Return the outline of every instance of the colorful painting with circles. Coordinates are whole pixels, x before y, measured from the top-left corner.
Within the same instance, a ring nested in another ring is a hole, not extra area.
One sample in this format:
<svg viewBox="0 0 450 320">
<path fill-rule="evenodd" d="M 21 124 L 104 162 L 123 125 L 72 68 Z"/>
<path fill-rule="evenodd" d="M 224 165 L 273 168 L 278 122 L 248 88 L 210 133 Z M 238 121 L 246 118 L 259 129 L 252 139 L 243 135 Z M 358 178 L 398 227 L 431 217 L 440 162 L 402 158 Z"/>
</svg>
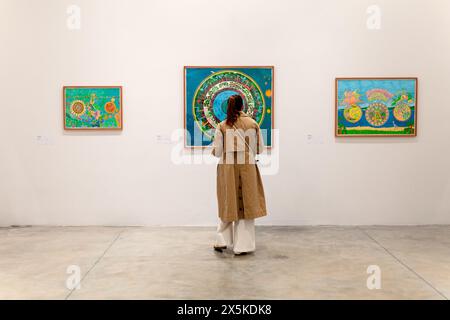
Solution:
<svg viewBox="0 0 450 320">
<path fill-rule="evenodd" d="M 185 99 L 185 128 L 186 132 L 185 143 L 186 147 L 205 147 L 211 144 L 217 124 L 226 119 L 227 100 L 231 95 L 240 94 L 244 102 L 244 111 L 259 123 L 266 146 L 272 147 L 273 101 L 273 67 L 184 67 Z"/>
<path fill-rule="evenodd" d="M 85 129 L 114 130 L 122 130 L 122 87 L 85 87 L 73 86 L 73 87 L 63 87 L 64 127 L 67 130 Z"/>
<path fill-rule="evenodd" d="M 335 124 L 336 136 L 416 136 L 417 132 L 417 90 L 418 82 L 417 78 L 336 78 L 336 117 Z"/>
</svg>

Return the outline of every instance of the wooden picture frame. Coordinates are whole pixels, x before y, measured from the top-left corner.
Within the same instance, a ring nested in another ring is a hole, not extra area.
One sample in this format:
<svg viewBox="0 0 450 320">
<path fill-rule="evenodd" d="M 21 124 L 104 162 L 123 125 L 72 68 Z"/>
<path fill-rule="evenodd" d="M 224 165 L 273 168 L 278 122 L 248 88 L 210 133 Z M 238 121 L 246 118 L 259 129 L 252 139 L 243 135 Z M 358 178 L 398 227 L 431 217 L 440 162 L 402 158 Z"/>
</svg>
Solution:
<svg viewBox="0 0 450 320">
<path fill-rule="evenodd" d="M 86 131 L 97 130 L 103 131 L 108 130 L 123 130 L 123 91 L 122 86 L 63 86 L 62 91 L 62 96 L 63 120 L 64 130 L 88 130 Z M 101 93 L 100 102 L 95 101 L 97 93 Z M 68 97 L 68 91 L 74 91 L 72 96 Z M 79 125 L 85 123 L 87 125 Z"/>
<path fill-rule="evenodd" d="M 266 147 L 270 149 L 273 145 L 273 133 L 275 118 L 274 114 L 275 88 L 274 84 L 275 78 L 274 66 L 184 66 L 183 71 L 183 117 L 184 139 L 184 147 L 191 149 L 202 149 L 206 147 L 211 147 L 211 145 L 206 143 L 201 145 L 188 144 L 186 133 L 188 132 L 192 135 L 196 130 L 200 131 L 202 129 L 196 129 L 195 124 L 194 108 L 195 108 L 193 100 L 194 97 L 203 83 L 214 74 L 230 71 L 240 72 L 256 83 L 256 86 L 263 95 L 264 103 L 264 116 L 261 129 L 269 130 L 269 136 L 267 140 L 270 140 L 268 146 L 266 141 Z M 252 77 L 247 75 L 244 71 L 251 72 L 259 69 L 262 70 L 266 70 L 267 75 L 260 77 L 267 77 L 270 73 L 270 79 L 266 79 L 270 82 L 265 83 L 262 90 L 258 80 L 254 80 Z M 189 70 L 200 70 L 200 73 L 204 74 L 204 78 L 196 79 L 193 83 L 189 83 L 188 74 Z M 264 118 L 270 116 L 268 121 Z M 270 104 L 266 104 L 268 100 Z"/>
<path fill-rule="evenodd" d="M 418 104 L 418 77 L 339 77 L 335 79 L 335 120 L 334 131 L 335 137 L 417 137 Z M 345 82 L 349 82 L 341 87 L 340 87 Z"/>
</svg>

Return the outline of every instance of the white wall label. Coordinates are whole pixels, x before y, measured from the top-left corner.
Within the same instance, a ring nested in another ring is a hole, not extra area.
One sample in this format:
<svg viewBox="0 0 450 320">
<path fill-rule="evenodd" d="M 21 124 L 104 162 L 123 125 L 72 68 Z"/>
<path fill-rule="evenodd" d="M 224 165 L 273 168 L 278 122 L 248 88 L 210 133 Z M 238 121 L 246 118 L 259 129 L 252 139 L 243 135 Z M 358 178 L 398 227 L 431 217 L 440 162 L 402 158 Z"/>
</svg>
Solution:
<svg viewBox="0 0 450 320">
<path fill-rule="evenodd" d="M 37 144 L 42 145 L 53 145 L 53 139 L 48 136 L 44 135 L 38 135 L 37 134 L 36 139 Z"/>
<path fill-rule="evenodd" d="M 156 136 L 156 140 L 158 144 L 172 144 L 171 136 L 164 134 L 159 134 L 157 135 Z"/>
<path fill-rule="evenodd" d="M 324 137 L 323 135 L 319 135 L 307 134 L 306 137 L 307 144 L 324 144 Z"/>
</svg>

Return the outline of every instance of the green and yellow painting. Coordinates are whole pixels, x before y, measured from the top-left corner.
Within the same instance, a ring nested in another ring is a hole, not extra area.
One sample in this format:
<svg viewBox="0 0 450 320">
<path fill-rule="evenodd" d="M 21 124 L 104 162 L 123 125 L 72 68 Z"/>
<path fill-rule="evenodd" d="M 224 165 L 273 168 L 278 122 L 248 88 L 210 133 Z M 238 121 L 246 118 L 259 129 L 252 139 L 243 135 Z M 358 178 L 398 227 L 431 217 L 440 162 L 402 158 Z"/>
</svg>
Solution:
<svg viewBox="0 0 450 320">
<path fill-rule="evenodd" d="M 122 87 L 78 87 L 63 87 L 64 101 L 64 128 L 69 130 L 74 129 L 89 129 L 122 130 Z"/>
<path fill-rule="evenodd" d="M 417 136 L 417 78 L 336 78 L 336 136 Z"/>
</svg>

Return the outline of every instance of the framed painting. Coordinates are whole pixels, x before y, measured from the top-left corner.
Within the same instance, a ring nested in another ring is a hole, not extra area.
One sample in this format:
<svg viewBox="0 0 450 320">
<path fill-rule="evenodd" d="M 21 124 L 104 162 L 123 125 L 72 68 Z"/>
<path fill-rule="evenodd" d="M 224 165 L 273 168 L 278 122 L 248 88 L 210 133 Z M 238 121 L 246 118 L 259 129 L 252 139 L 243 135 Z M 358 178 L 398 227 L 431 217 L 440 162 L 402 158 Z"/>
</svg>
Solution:
<svg viewBox="0 0 450 320">
<path fill-rule="evenodd" d="M 63 106 L 64 130 L 122 130 L 123 126 L 123 121 L 122 86 L 63 86 Z"/>
<path fill-rule="evenodd" d="M 381 136 L 412 137 L 417 135 L 417 102 L 418 78 L 336 78 L 335 83 L 335 136 L 340 137 L 364 136 L 362 137 Z"/>
<path fill-rule="evenodd" d="M 211 145 L 215 129 L 220 122 L 226 119 L 228 98 L 232 95 L 238 94 L 242 96 L 244 104 L 244 112 L 251 116 L 260 126 L 265 145 L 270 148 L 272 144 L 272 133 L 274 118 L 274 66 L 244 66 L 236 67 L 214 66 L 185 66 L 184 71 L 184 112 L 185 148 L 206 147 Z"/>
</svg>

